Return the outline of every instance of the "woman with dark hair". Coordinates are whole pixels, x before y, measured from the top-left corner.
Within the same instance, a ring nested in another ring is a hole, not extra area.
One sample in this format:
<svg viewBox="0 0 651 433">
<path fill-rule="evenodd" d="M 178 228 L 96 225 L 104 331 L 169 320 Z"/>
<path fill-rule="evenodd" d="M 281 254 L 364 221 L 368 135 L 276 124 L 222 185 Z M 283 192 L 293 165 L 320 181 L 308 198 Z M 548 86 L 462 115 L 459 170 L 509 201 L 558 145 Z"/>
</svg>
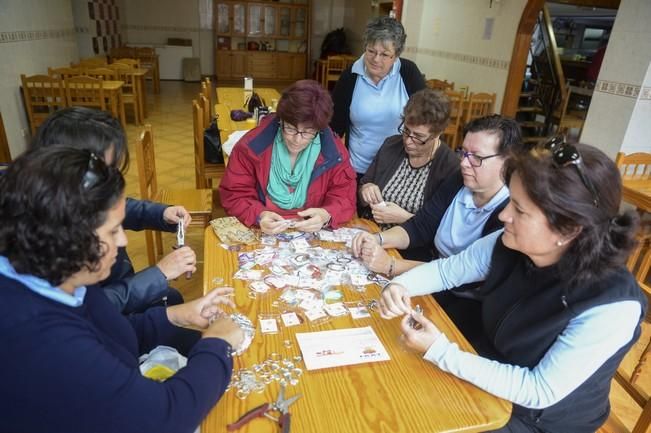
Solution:
<svg viewBox="0 0 651 433">
<path fill-rule="evenodd" d="M 404 109 L 398 135 L 393 135 L 385 140 L 366 173 L 360 181 L 359 194 L 359 204 L 362 210 L 360 216 L 369 219 L 373 219 L 383 230 L 405 222 L 411 218 L 433 194 L 443 182 L 455 172 L 459 171 L 458 159 L 452 150 L 439 138 L 449 122 L 450 110 L 449 101 L 445 94 L 426 88 L 413 94 Z"/>
<path fill-rule="evenodd" d="M 647 307 L 646 298 L 624 263 L 635 242 L 637 219 L 633 212 L 619 214 L 621 195 L 621 177 L 615 165 L 602 151 L 587 145 L 568 145 L 561 139 L 553 139 L 545 148 L 514 156 L 505 163 L 505 177 L 510 187 L 511 201 L 500 215 L 505 230 L 480 239 L 460 254 L 419 266 L 393 280 L 383 291 L 380 304 L 384 318 L 404 316 L 401 325 L 404 342 L 438 367 L 514 404 L 511 420 L 498 432 L 555 432 L 592 433 L 606 420 L 609 410 L 608 398 L 611 380 L 619 363 L 640 335 L 640 323 Z M 463 352 L 440 332 L 432 322 L 411 309 L 409 297 L 439 291 L 473 281 L 483 281 L 481 288 L 483 341 L 470 341 L 479 349 L 479 355 Z M 409 326 L 410 317 L 422 326 Z"/>
<path fill-rule="evenodd" d="M 329 95 L 315 80 L 302 80 L 296 82 L 282 93 L 275 116 L 267 116 L 259 126 L 246 134 L 234 147 L 224 176 L 220 184 L 220 195 L 222 204 L 228 215 L 235 216 L 246 226 L 259 225 L 263 232 L 272 234 L 285 230 L 291 222 L 285 217 L 301 219 L 293 226 L 296 230 L 315 232 L 327 226 L 336 227 L 352 218 L 356 205 L 356 189 L 355 176 L 349 161 L 348 153 L 340 139 L 334 135 L 328 125 L 333 113 L 332 101 Z"/>
<path fill-rule="evenodd" d="M 385 16 L 372 19 L 367 25 L 364 36 L 364 54 L 342 73 L 333 91 L 334 115 L 330 124 L 333 130 L 340 136 L 346 135 L 346 143 L 350 151 L 352 165 L 359 179 L 367 170 L 385 139 L 394 134 L 400 123 L 403 108 L 412 94 L 426 87 L 423 76 L 414 62 L 400 57 L 405 46 L 406 38 L 405 29 L 399 21 L 390 17 Z"/>
<path fill-rule="evenodd" d="M 118 249 L 118 257 L 109 277 L 100 283 L 110 301 L 124 314 L 143 311 L 153 305 L 175 305 L 183 302 L 183 298 L 179 291 L 169 286 L 168 282 L 186 273 L 196 271 L 196 255 L 190 247 L 186 246 L 166 254 L 155 266 L 148 267 L 136 273 L 126 250 L 123 246 Z M 89 150 L 102 157 L 107 164 L 119 168 L 124 173 L 128 166 L 129 155 L 124 132 L 119 122 L 108 113 L 84 107 L 70 107 L 55 112 L 38 128 L 37 133 L 31 144 L 31 148 L 38 148 L 56 145 L 64 145 Z M 137 231 L 149 229 L 171 232 L 176 230 L 178 222 L 182 221 L 186 227 L 191 222 L 191 216 L 184 207 L 127 198 L 124 228 Z"/>
<path fill-rule="evenodd" d="M 118 313 L 99 289 L 90 287 L 108 276 L 117 256 L 117 249 L 126 245 L 127 240 L 121 225 L 125 213 L 124 180 L 118 169 L 108 166 L 92 152 L 61 146 L 29 150 L 15 160 L 0 179 L 0 344 L 5 354 L 0 372 L 3 431 L 58 432 L 192 432 L 215 404 L 228 385 L 232 368 L 231 350 L 242 342 L 242 330 L 221 311 L 220 305 L 235 306 L 225 295 L 233 292 L 231 288 L 216 289 L 198 300 L 166 308 L 155 307 L 126 318 Z M 138 357 L 156 346 L 184 339 L 193 346 L 189 352 L 187 365 L 162 384 L 146 378 L 139 371 Z M 201 329 L 200 333 L 184 328 Z"/>
</svg>

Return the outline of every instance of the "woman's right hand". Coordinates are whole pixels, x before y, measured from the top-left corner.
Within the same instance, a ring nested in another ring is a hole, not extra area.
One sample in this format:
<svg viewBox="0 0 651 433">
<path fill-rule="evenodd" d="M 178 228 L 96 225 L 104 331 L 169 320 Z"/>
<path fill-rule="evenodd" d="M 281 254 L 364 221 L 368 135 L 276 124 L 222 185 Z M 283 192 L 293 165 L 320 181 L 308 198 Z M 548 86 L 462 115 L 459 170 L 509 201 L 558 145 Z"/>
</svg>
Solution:
<svg viewBox="0 0 651 433">
<path fill-rule="evenodd" d="M 412 313 L 410 297 L 405 287 L 399 284 L 391 283 L 382 290 L 379 302 L 381 318 L 390 319 Z"/>
<path fill-rule="evenodd" d="M 226 314 L 218 314 L 213 321 L 211 321 L 209 325 L 202 333 L 202 338 L 219 338 L 228 342 L 236 352 L 244 338 L 244 334 L 241 328 Z"/>
<path fill-rule="evenodd" d="M 374 243 L 379 245 L 376 235 L 366 232 L 361 232 L 354 236 L 352 241 L 352 245 L 353 255 L 356 257 L 360 257 L 362 253 L 362 248 L 365 243 Z"/>
<path fill-rule="evenodd" d="M 276 234 L 282 232 L 287 226 L 286 220 L 281 216 L 275 212 L 267 211 L 263 211 L 260 215 L 259 225 L 263 233 L 268 234 Z"/>
<path fill-rule="evenodd" d="M 367 183 L 361 186 L 360 193 L 361 197 L 365 203 L 369 205 L 373 204 L 377 204 L 383 201 L 382 194 L 379 187 L 375 184 L 371 183 Z"/>
</svg>

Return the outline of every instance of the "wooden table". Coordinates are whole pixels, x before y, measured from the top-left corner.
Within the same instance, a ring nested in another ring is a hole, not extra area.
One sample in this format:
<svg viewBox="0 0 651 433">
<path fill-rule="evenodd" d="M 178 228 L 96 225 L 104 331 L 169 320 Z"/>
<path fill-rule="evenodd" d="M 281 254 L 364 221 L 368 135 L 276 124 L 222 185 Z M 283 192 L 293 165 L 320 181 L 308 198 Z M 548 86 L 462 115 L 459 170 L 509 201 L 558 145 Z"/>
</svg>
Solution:
<svg viewBox="0 0 651 433">
<path fill-rule="evenodd" d="M 394 433 L 477 432 L 495 429 L 505 424 L 510 416 L 510 404 L 442 371 L 401 346 L 398 341 L 400 333 L 398 320 L 386 321 L 373 311 L 372 318 L 353 320 L 349 315 L 335 318 L 318 327 L 306 323 L 289 328 L 280 325 L 278 335 L 261 334 L 258 326 L 252 344 L 244 354 L 234 359 L 234 369 L 248 368 L 266 359 L 273 351 L 283 357 L 301 354 L 294 333 L 371 326 L 391 356 L 391 361 L 309 371 L 300 363 L 304 371 L 297 386 L 287 386 L 286 398 L 301 392 L 302 396 L 290 408 L 292 433 L 313 432 L 390 432 Z M 249 298 L 246 282 L 231 279 L 238 268 L 237 253 L 228 251 L 218 245 L 220 241 L 209 226 L 205 232 L 204 261 L 204 292 L 212 288 L 212 278 L 223 277 L 225 284 L 236 288 L 235 302 L 239 312 L 249 317 L 255 324 L 258 313 L 281 312 L 270 306 L 280 293 L 272 290 L 254 300 Z M 237 399 L 234 389 L 227 391 L 202 424 L 201 433 L 226 432 L 226 424 L 233 422 L 247 411 L 267 401 L 275 401 L 279 388 L 278 382 L 267 385 L 262 394 L 251 393 L 246 400 Z M 442 331 L 466 350 L 473 350 L 430 295 L 414 299 Z M 243 433 L 275 433 L 279 431 L 277 424 L 266 418 L 258 418 L 237 431 Z M 344 287 L 345 301 L 368 300 L 379 297 L 379 286 L 369 285 L 363 295 Z M 349 224 L 376 232 L 377 228 L 372 222 L 356 219 Z M 341 248 L 341 244 L 321 243 L 326 248 Z M 285 339 L 292 342 L 291 348 L 285 348 Z M 253 250 L 261 246 L 251 246 L 243 249 Z"/>
<path fill-rule="evenodd" d="M 651 213 L 651 178 L 627 177 L 622 177 L 622 199 L 625 201 L 634 205 L 640 210 Z"/>
</svg>

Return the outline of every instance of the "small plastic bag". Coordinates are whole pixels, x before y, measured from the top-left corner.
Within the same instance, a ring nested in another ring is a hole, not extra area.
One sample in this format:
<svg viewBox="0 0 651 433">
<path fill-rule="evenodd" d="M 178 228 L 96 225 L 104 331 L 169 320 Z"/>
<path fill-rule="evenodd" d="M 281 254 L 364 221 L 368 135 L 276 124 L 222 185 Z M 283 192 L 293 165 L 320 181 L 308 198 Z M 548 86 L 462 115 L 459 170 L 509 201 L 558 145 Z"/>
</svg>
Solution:
<svg viewBox="0 0 651 433">
<path fill-rule="evenodd" d="M 150 352 L 141 356 L 139 360 L 141 374 L 146 377 L 155 381 L 162 382 L 172 376 L 181 368 L 186 366 L 187 362 L 187 358 L 182 355 L 174 348 L 167 346 L 158 346 Z"/>
</svg>

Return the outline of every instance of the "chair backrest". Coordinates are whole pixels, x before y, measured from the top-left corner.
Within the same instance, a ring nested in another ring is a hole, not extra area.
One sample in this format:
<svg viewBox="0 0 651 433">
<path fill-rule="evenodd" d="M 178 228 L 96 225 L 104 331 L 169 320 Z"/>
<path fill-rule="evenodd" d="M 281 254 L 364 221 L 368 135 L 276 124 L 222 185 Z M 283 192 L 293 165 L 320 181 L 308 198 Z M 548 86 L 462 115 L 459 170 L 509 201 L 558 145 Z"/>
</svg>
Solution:
<svg viewBox="0 0 651 433">
<path fill-rule="evenodd" d="M 486 116 L 494 113 L 496 98 L 496 93 L 471 93 L 468 99 L 468 103 L 465 112 L 465 117 L 463 123 L 465 124 L 474 119 Z"/>
<path fill-rule="evenodd" d="M 90 68 L 85 70 L 85 75 L 92 77 L 101 79 L 109 81 L 118 79 L 118 73 L 114 69 L 106 67 L 98 67 L 96 68 Z"/>
<path fill-rule="evenodd" d="M 25 76 L 21 74 L 22 89 L 25 105 L 32 134 L 35 134 L 37 127 L 53 112 L 63 107 L 67 106 L 63 81 L 61 79 L 44 75 Z"/>
<path fill-rule="evenodd" d="M 195 172 L 196 188 L 201 189 L 206 188 L 208 183 L 205 177 L 205 165 L 203 141 L 204 133 L 203 119 L 204 117 L 203 111 L 197 100 L 192 100 L 192 107 L 193 129 L 193 136 L 195 160 Z"/>
<path fill-rule="evenodd" d="M 78 63 L 71 63 L 70 67 L 83 67 L 88 68 L 103 67 L 108 64 L 106 57 L 96 57 L 86 58 L 80 59 Z"/>
<path fill-rule="evenodd" d="M 426 86 L 431 89 L 444 91 L 447 90 L 454 90 L 454 82 L 449 82 L 446 80 L 432 79 L 428 79 L 430 80 L 426 80 Z"/>
<path fill-rule="evenodd" d="M 210 125 L 211 117 L 210 103 L 208 99 L 204 96 L 202 91 L 198 96 L 198 102 L 201 109 L 202 115 L 202 128 L 205 129 Z"/>
<path fill-rule="evenodd" d="M 61 67 L 59 68 L 48 68 L 48 75 L 52 77 L 57 77 L 60 79 L 64 80 L 75 76 L 84 75 L 84 69 L 77 67 Z"/>
<path fill-rule="evenodd" d="M 207 101 L 207 105 L 203 108 L 207 110 L 207 114 L 209 118 L 211 117 L 213 108 L 212 105 L 212 89 L 210 79 L 206 78 L 207 81 L 203 81 L 201 84 L 201 94 Z"/>
<path fill-rule="evenodd" d="M 133 58 L 135 55 L 135 48 L 131 47 L 122 46 L 120 47 L 115 47 L 110 50 L 110 55 L 111 59 L 124 58 Z"/>
<path fill-rule="evenodd" d="M 158 191 L 156 172 L 155 155 L 152 128 L 150 124 L 146 124 L 137 141 L 136 146 L 136 150 L 141 199 L 146 200 L 152 200 Z"/>
<path fill-rule="evenodd" d="M 135 58 L 118 58 L 120 59 L 116 59 L 111 63 L 120 63 L 128 65 L 134 67 L 140 67 L 140 60 Z"/>
<path fill-rule="evenodd" d="M 446 141 L 450 147 L 454 150 L 458 145 L 460 134 L 460 130 L 463 113 L 463 107 L 465 96 L 463 92 L 456 92 L 448 90 L 445 92 L 450 102 L 450 121 L 442 135 L 446 136 Z"/>
<path fill-rule="evenodd" d="M 645 334 L 643 331 L 641 338 L 628 353 L 616 371 L 614 380 L 630 397 L 626 402 L 626 418 L 630 419 L 632 414 L 638 412 L 631 410 L 629 403 L 633 402 L 642 409 L 632 429 L 627 428 L 618 414 L 617 405 L 612 409 L 608 420 L 597 432 L 620 433 L 649 433 L 651 425 L 651 398 L 648 392 L 648 387 L 642 387 L 643 383 L 640 379 L 644 368 L 648 368 L 648 361 L 651 356 L 651 338 L 647 333 L 646 340 L 642 340 Z M 646 295 L 651 306 L 651 287 L 643 283 L 638 283 Z M 648 310 L 642 326 L 651 327 L 651 310 Z"/>
<path fill-rule="evenodd" d="M 66 95 L 67 105 L 71 107 L 74 106 L 82 106 L 96 108 L 102 110 L 106 110 L 106 98 L 104 92 L 103 84 L 102 80 L 86 76 L 75 76 L 64 81 Z"/>
<path fill-rule="evenodd" d="M 112 70 L 117 74 L 116 78 L 123 82 L 122 90 L 122 94 L 134 94 L 138 91 L 136 89 L 137 81 L 131 72 L 136 69 L 129 65 L 121 63 L 112 63 L 106 67 Z"/>
<path fill-rule="evenodd" d="M 619 152 L 616 157 L 615 163 L 620 170 L 621 175 L 624 177 L 638 179 L 647 179 L 651 178 L 651 153 L 638 152 L 627 155 L 622 152 Z"/>
<path fill-rule="evenodd" d="M 344 56 L 338 55 L 333 56 L 329 56 L 326 61 L 325 84 L 326 89 L 330 82 L 336 82 L 339 78 L 341 74 L 346 68 L 348 60 Z"/>
</svg>

